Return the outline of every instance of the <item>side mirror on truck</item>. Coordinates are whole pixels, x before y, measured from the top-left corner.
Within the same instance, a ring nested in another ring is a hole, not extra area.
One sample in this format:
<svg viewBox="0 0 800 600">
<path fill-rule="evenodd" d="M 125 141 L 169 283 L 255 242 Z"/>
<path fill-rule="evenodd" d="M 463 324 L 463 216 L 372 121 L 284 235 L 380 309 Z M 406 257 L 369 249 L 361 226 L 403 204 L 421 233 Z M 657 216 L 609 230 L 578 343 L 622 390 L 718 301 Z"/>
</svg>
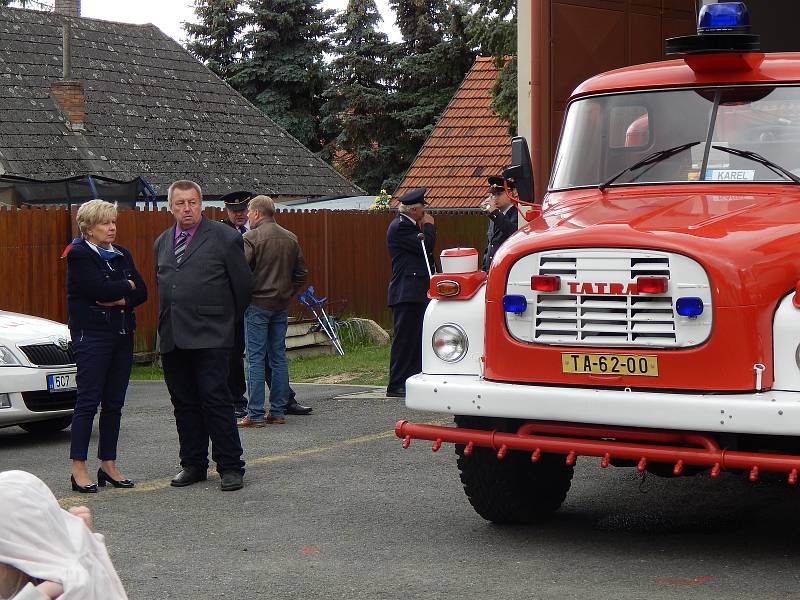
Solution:
<svg viewBox="0 0 800 600">
<path fill-rule="evenodd" d="M 530 205 L 534 204 L 534 182 L 532 166 L 530 154 L 526 140 L 524 137 L 517 136 L 512 139 L 512 164 L 503 170 L 503 176 L 506 178 L 513 178 L 516 185 L 519 201 Z"/>
</svg>

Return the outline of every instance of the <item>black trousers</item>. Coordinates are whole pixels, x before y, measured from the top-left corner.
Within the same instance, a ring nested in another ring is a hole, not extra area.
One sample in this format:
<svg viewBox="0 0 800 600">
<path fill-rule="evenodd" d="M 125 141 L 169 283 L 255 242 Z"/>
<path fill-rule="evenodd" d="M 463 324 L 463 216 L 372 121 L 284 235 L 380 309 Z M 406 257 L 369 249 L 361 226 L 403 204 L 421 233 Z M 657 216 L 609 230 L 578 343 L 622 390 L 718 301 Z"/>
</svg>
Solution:
<svg viewBox="0 0 800 600">
<path fill-rule="evenodd" d="M 396 304 L 391 307 L 393 311 L 394 335 L 390 356 L 390 365 L 388 389 L 394 391 L 405 390 L 405 382 L 407 378 L 422 371 L 422 340 L 423 318 L 428 303 L 405 302 Z"/>
<path fill-rule="evenodd" d="M 228 366 L 230 349 L 207 349 L 189 350 L 177 349 L 162 355 L 162 362 L 165 379 L 174 409 L 180 448 L 180 465 L 185 468 L 208 468 L 208 444 L 210 439 L 212 446 L 212 457 L 219 473 L 230 471 L 244 472 L 244 462 L 241 458 L 243 453 L 234 415 L 234 410 L 227 384 Z"/>
<path fill-rule="evenodd" d="M 245 398 L 246 384 L 244 366 L 245 338 L 244 340 L 244 324 L 243 321 L 235 325 L 235 334 L 234 345 L 230 352 L 229 359 L 229 368 L 227 382 L 228 387 L 233 400 L 234 409 L 246 409 L 247 405 L 247 399 Z"/>
<path fill-rule="evenodd" d="M 131 371 L 133 355 L 133 333 L 123 334 L 108 331 L 74 330 L 71 334 L 77 369 L 76 379 L 77 385 L 76 405 L 72 421 L 70 459 L 86 461 L 95 413 L 100 406 L 98 454 L 99 460 L 116 460 L 122 409 Z"/>
</svg>

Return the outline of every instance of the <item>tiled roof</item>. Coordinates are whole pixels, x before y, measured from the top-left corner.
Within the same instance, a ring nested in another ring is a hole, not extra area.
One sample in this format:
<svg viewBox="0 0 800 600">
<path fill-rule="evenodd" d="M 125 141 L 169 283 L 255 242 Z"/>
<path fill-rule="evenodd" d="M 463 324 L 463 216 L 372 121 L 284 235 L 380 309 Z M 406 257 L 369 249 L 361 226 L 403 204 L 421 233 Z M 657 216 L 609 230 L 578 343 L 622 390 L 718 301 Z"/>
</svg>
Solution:
<svg viewBox="0 0 800 600">
<path fill-rule="evenodd" d="M 478 57 L 435 128 L 415 159 L 395 193 L 395 197 L 413 188 L 423 186 L 427 187 L 426 201 L 434 208 L 476 208 L 487 195 L 487 176 L 499 174 L 502 168 L 509 165 L 511 157 L 511 138 L 508 132 L 508 125 L 491 111 L 491 89 L 499 72 L 491 57 Z"/>
<path fill-rule="evenodd" d="M 72 20 L 72 79 L 83 81 L 86 99 L 86 131 L 72 132 L 50 94 L 50 84 L 62 78 L 62 15 L 21 9 L 0 8 L 0 172 L 44 179 L 93 174 L 122 179 L 145 176 L 162 195 L 173 180 L 187 178 L 198 181 L 209 196 L 243 188 L 278 196 L 358 196 L 364 193 L 294 139 L 188 53 L 185 49 L 152 25 L 134 25 L 83 18 Z"/>
</svg>

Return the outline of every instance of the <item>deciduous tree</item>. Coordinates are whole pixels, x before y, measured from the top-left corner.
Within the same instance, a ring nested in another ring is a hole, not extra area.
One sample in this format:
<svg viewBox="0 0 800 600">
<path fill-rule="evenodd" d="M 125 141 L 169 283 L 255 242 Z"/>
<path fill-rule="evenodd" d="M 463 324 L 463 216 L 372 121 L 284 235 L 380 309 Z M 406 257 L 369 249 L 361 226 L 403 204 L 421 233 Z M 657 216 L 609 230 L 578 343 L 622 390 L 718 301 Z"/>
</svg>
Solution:
<svg viewBox="0 0 800 600">
<path fill-rule="evenodd" d="M 501 71 L 492 89 L 493 97 L 492 109 L 502 118 L 509 123 L 509 133 L 516 134 L 518 113 L 517 108 L 517 62 L 516 58 L 517 48 L 517 0 L 476 0 L 474 12 L 468 17 L 467 31 L 471 39 L 479 48 L 481 54 L 493 56 L 496 65 Z"/>
<path fill-rule="evenodd" d="M 394 103 L 393 118 L 398 121 L 402 133 L 397 139 L 394 149 L 395 161 L 398 166 L 398 173 L 386 183 L 388 188 L 394 188 L 432 130 L 474 61 L 475 54 L 465 31 L 465 20 L 469 3 L 460 1 L 434 0 L 390 0 L 404 41 L 397 47 L 398 80 Z"/>
</svg>

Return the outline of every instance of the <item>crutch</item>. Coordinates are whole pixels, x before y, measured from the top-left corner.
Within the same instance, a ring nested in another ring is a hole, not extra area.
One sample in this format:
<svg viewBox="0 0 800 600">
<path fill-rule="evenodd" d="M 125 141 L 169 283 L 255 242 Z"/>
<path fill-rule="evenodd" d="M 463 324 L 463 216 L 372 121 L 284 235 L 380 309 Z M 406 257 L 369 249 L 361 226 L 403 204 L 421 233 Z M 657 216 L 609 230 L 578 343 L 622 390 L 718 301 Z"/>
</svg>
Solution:
<svg viewBox="0 0 800 600">
<path fill-rule="evenodd" d="M 309 301 L 305 292 L 297 297 L 300 302 L 306 306 L 313 315 L 322 329 L 325 333 L 338 353 L 343 356 L 344 352 L 337 343 L 329 328 L 329 324 L 324 321 Z"/>
<path fill-rule="evenodd" d="M 307 295 L 311 300 L 319 309 L 325 322 L 327 322 L 329 330 L 332 336 L 332 340 L 342 356 L 344 352 L 333 322 L 331 318 L 327 315 L 323 305 L 324 301 L 328 298 L 324 297 L 318 300 L 314 295 L 314 286 L 309 286 L 306 292 Z"/>
<path fill-rule="evenodd" d="M 328 327 L 329 324 L 325 323 L 310 302 L 306 296 L 306 291 L 297 297 L 299 301 L 307 307 L 314 316 L 320 326 L 326 334 L 329 339 L 336 350 L 340 355 L 344 355 L 344 351 L 337 342 L 338 341 L 331 333 Z"/>
</svg>

